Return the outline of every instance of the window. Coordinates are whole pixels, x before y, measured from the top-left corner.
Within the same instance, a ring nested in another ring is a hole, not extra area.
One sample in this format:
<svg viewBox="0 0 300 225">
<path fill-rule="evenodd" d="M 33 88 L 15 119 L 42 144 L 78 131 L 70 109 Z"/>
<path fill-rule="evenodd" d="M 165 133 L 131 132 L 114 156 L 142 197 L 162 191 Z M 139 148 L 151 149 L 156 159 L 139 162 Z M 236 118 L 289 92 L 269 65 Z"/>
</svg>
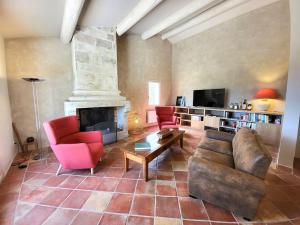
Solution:
<svg viewBox="0 0 300 225">
<path fill-rule="evenodd" d="M 149 95 L 148 104 L 151 105 L 159 105 L 160 95 L 160 83 L 156 82 L 150 81 L 148 83 L 148 97 Z"/>
</svg>

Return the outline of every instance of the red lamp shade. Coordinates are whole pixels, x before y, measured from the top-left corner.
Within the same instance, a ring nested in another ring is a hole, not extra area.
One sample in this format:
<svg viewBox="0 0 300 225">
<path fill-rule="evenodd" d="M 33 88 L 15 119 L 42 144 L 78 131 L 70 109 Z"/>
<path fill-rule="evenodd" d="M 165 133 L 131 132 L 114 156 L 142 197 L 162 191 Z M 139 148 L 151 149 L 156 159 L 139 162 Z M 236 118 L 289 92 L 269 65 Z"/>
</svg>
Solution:
<svg viewBox="0 0 300 225">
<path fill-rule="evenodd" d="M 263 88 L 265 89 L 261 89 L 256 92 L 255 98 L 258 99 L 277 99 L 278 97 L 278 93 L 273 89 L 267 88 Z"/>
</svg>

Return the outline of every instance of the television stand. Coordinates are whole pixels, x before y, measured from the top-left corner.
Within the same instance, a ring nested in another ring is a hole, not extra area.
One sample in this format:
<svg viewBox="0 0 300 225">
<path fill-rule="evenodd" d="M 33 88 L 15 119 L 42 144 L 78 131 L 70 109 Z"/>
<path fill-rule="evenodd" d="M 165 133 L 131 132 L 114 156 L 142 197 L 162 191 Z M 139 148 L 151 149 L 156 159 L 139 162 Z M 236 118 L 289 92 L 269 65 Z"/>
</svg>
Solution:
<svg viewBox="0 0 300 225">
<path fill-rule="evenodd" d="M 272 145 L 279 146 L 281 131 L 281 126 L 283 119 L 283 112 L 253 111 L 228 109 L 222 108 L 200 107 L 187 107 L 175 106 L 175 116 L 177 117 L 177 121 L 178 125 L 189 127 L 201 130 L 210 129 L 210 128 L 232 133 L 236 133 L 236 132 L 243 127 L 247 127 L 251 129 L 255 130 L 263 137 L 264 143 Z"/>
</svg>

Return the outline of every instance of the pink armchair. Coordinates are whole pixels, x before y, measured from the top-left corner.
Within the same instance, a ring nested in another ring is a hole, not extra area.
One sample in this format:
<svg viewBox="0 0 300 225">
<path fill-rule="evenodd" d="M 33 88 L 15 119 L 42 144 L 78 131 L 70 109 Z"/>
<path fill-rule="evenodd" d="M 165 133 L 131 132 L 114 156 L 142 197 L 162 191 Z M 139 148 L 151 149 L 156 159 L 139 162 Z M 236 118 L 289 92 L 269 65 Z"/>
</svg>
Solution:
<svg viewBox="0 0 300 225">
<path fill-rule="evenodd" d="M 49 121 L 44 123 L 43 125 L 52 149 L 60 164 L 56 174 L 57 176 L 62 167 L 66 169 L 85 169 L 87 168 L 91 169 L 91 174 L 94 174 L 94 169 L 104 153 L 103 148 L 103 143 L 102 134 L 100 131 L 82 132 L 79 131 L 79 126 L 77 116 L 68 116 Z"/>
<path fill-rule="evenodd" d="M 155 108 L 157 117 L 157 121 L 158 123 L 159 129 L 168 128 L 177 128 L 176 121 L 176 116 L 174 116 L 174 114 L 175 108 L 171 106 L 156 106 Z"/>
</svg>

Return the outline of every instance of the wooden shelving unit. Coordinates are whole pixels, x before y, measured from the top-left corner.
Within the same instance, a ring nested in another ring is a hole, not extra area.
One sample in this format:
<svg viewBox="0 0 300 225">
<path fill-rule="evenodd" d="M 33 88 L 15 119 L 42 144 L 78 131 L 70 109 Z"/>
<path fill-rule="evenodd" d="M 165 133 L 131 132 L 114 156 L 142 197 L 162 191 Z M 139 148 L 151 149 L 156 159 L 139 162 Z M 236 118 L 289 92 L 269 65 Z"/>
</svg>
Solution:
<svg viewBox="0 0 300 225">
<path fill-rule="evenodd" d="M 200 107 L 181 107 L 175 106 L 175 115 L 177 116 L 177 120 L 178 124 L 183 126 L 187 126 L 198 129 L 215 129 L 233 133 L 237 132 L 241 127 L 247 127 L 256 130 L 260 130 L 265 135 L 269 142 L 273 142 L 275 137 L 277 142 L 281 131 L 281 126 L 283 118 L 283 113 L 279 112 L 252 111 L 242 110 L 222 109 L 218 108 Z"/>
</svg>

